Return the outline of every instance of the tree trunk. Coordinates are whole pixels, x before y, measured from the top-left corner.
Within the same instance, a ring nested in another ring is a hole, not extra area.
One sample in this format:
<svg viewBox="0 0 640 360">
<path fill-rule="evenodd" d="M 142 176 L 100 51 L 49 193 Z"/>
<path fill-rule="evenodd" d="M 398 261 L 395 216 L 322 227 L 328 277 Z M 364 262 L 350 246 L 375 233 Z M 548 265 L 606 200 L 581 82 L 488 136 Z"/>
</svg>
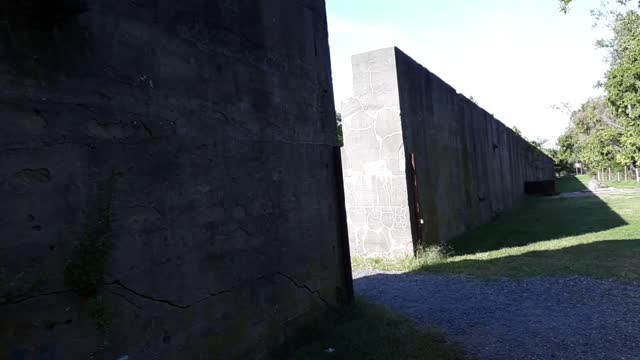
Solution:
<svg viewBox="0 0 640 360">
<path fill-rule="evenodd" d="M 636 180 L 639 184 L 640 182 L 640 172 L 637 166 L 635 169 L 636 176 Z"/>
<path fill-rule="evenodd" d="M 612 175 L 611 168 L 608 168 L 608 181 L 611 182 L 612 180 Z"/>
<path fill-rule="evenodd" d="M 617 181 L 620 182 L 621 182 L 621 175 L 618 171 L 617 173 Z"/>
<path fill-rule="evenodd" d="M 628 169 L 625 165 L 624 170 L 624 171 L 625 177 L 624 175 L 625 182 L 628 181 Z"/>
</svg>

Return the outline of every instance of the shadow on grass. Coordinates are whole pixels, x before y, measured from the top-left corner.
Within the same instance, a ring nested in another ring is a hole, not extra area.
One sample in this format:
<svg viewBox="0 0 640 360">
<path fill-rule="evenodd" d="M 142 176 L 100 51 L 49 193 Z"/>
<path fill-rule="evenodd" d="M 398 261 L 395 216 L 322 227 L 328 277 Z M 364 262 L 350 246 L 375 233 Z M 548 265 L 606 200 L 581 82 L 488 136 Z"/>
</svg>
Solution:
<svg viewBox="0 0 640 360">
<path fill-rule="evenodd" d="M 458 274 L 489 278 L 494 277 L 511 277 L 518 278 L 536 276 L 567 275 L 578 275 L 602 278 L 613 278 L 624 281 L 640 281 L 640 239 L 626 239 L 624 240 L 606 240 L 572 246 L 555 250 L 533 251 L 515 255 L 510 255 L 488 259 L 467 259 L 423 266 L 416 271 L 420 272 Z"/>
<path fill-rule="evenodd" d="M 556 182 L 556 191 L 559 193 L 566 193 L 577 192 L 581 191 L 588 190 L 587 186 L 578 178 L 574 176 L 565 176 L 557 179 Z"/>
<path fill-rule="evenodd" d="M 450 245 L 455 255 L 460 255 L 491 251 L 509 247 L 518 247 L 543 241 L 603 231 L 626 225 L 626 221 L 615 212 L 601 199 L 595 195 L 578 198 L 529 198 L 519 207 L 498 217 L 494 222 L 483 225 L 453 240 Z"/>
</svg>

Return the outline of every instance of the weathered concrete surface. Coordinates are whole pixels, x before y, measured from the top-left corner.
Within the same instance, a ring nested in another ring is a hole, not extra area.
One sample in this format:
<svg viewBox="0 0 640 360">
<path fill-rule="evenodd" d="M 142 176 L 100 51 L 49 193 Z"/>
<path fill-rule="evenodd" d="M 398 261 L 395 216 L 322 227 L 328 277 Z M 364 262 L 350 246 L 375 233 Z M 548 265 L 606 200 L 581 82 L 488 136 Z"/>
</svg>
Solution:
<svg viewBox="0 0 640 360">
<path fill-rule="evenodd" d="M 353 56 L 354 97 L 343 103 L 344 160 L 345 188 L 351 250 L 353 254 L 368 256 L 391 256 L 411 254 L 422 245 L 441 244 L 486 221 L 515 205 L 524 194 L 524 181 L 554 179 L 553 161 L 485 111 L 457 92 L 443 81 L 396 48 L 389 48 Z"/>
<path fill-rule="evenodd" d="M 127 355 L 132 359 L 210 359 L 260 356 L 268 346 L 278 342 L 315 307 L 333 303 L 345 287 L 340 241 L 338 161 L 333 148 L 337 145 L 324 0 L 145 1 L 53 1 L 9 2 L 0 12 L 0 265 L 0 359 L 113 359 Z M 87 299 L 67 287 L 62 272 L 105 183 L 114 171 L 117 176 L 114 199 L 113 254 L 108 258 L 106 278 L 99 292 L 113 309 L 110 345 L 104 346 L 88 313 Z"/>
<path fill-rule="evenodd" d="M 351 253 L 358 255 L 367 254 L 379 256 L 400 256 L 412 253 L 413 247 L 408 199 L 406 164 L 402 125 L 400 118 L 399 88 L 395 69 L 396 59 L 394 53 L 389 51 L 377 51 L 353 56 L 354 97 L 344 102 L 342 106 L 344 146 L 342 151 L 343 157 L 343 172 Z"/>
</svg>

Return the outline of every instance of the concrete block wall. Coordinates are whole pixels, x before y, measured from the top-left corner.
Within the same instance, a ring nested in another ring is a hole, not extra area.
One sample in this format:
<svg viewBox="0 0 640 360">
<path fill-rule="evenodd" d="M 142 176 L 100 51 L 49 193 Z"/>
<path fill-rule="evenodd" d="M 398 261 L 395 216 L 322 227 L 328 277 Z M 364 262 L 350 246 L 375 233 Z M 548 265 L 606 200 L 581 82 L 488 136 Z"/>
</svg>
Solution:
<svg viewBox="0 0 640 360">
<path fill-rule="evenodd" d="M 553 161 L 484 110 L 463 96 L 397 48 L 389 48 L 356 55 L 352 58 L 354 77 L 354 97 L 345 101 L 342 108 L 344 141 L 343 157 L 347 213 L 352 254 L 363 256 L 395 256 L 410 255 L 422 246 L 443 244 L 466 231 L 491 220 L 494 216 L 514 206 L 524 195 L 524 182 L 554 179 Z"/>
<path fill-rule="evenodd" d="M 348 257 L 341 247 L 339 164 L 325 9 L 324 0 L 156 0 L 150 1 L 56 0 L 49 1 L 11 2 L 0 11 L 0 279 L 0 359 L 8 359 L 212 359 L 259 358 L 320 307 L 333 303 L 349 289 L 342 261 Z M 97 294 L 108 305 L 109 345 L 98 331 L 87 298 L 64 282 L 64 270 L 110 177 L 115 176 L 113 192 L 113 252 L 106 260 L 105 275 Z"/>
<path fill-rule="evenodd" d="M 369 254 L 379 256 L 401 256 L 413 253 L 413 240 L 411 232 L 410 210 L 408 202 L 407 162 L 402 128 L 398 78 L 396 72 L 396 58 L 392 51 L 377 51 L 353 56 L 354 97 L 347 100 L 342 104 L 344 146 L 342 150 L 343 173 L 350 245 L 352 254 L 357 255 Z"/>
</svg>

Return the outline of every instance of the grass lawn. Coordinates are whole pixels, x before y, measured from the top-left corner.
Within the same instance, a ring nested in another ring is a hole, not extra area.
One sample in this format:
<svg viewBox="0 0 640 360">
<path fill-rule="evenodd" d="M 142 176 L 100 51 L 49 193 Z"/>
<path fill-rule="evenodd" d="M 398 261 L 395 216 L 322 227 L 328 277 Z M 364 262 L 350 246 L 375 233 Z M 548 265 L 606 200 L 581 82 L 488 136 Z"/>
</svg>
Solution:
<svg viewBox="0 0 640 360">
<path fill-rule="evenodd" d="M 460 347 L 454 344 L 448 343 L 444 335 L 434 330 L 422 328 L 403 318 L 389 312 L 380 306 L 357 302 L 354 306 L 340 308 L 328 311 L 326 315 L 307 328 L 301 330 L 297 337 L 272 354 L 274 359 L 336 359 L 373 360 L 400 359 L 404 360 L 415 359 L 435 359 L 442 360 L 465 359 L 464 354 Z"/>
<path fill-rule="evenodd" d="M 621 182 L 614 181 L 610 182 L 606 182 L 606 185 L 619 189 L 633 189 L 640 188 L 640 184 L 635 181 L 629 180 L 627 181 L 619 181 Z"/>
<path fill-rule="evenodd" d="M 417 259 L 388 260 L 355 258 L 352 262 L 355 268 L 369 268 L 400 271 L 419 271 L 432 273 L 461 274 L 482 277 L 512 277 L 517 278 L 547 275 L 582 275 L 603 278 L 614 278 L 625 281 L 640 281 L 640 195 L 608 195 L 601 198 L 593 196 L 578 198 L 529 198 L 521 207 L 503 215 L 494 222 L 480 227 L 454 240 L 450 249 L 446 251 L 431 249 Z"/>
<path fill-rule="evenodd" d="M 562 193 L 578 192 L 579 191 L 587 190 L 590 179 L 591 181 L 591 176 L 587 175 L 582 175 L 578 176 L 567 176 L 558 178 L 556 182 L 556 188 L 557 192 Z"/>
<path fill-rule="evenodd" d="M 558 178 L 556 185 L 557 191 L 561 193 L 574 192 L 585 190 L 588 188 L 589 181 L 594 177 L 588 175 L 581 175 L 577 176 L 569 176 Z M 640 188 L 640 184 L 634 180 L 630 180 L 624 181 L 604 181 L 603 183 L 608 187 L 613 187 L 619 189 L 633 189 Z"/>
</svg>

